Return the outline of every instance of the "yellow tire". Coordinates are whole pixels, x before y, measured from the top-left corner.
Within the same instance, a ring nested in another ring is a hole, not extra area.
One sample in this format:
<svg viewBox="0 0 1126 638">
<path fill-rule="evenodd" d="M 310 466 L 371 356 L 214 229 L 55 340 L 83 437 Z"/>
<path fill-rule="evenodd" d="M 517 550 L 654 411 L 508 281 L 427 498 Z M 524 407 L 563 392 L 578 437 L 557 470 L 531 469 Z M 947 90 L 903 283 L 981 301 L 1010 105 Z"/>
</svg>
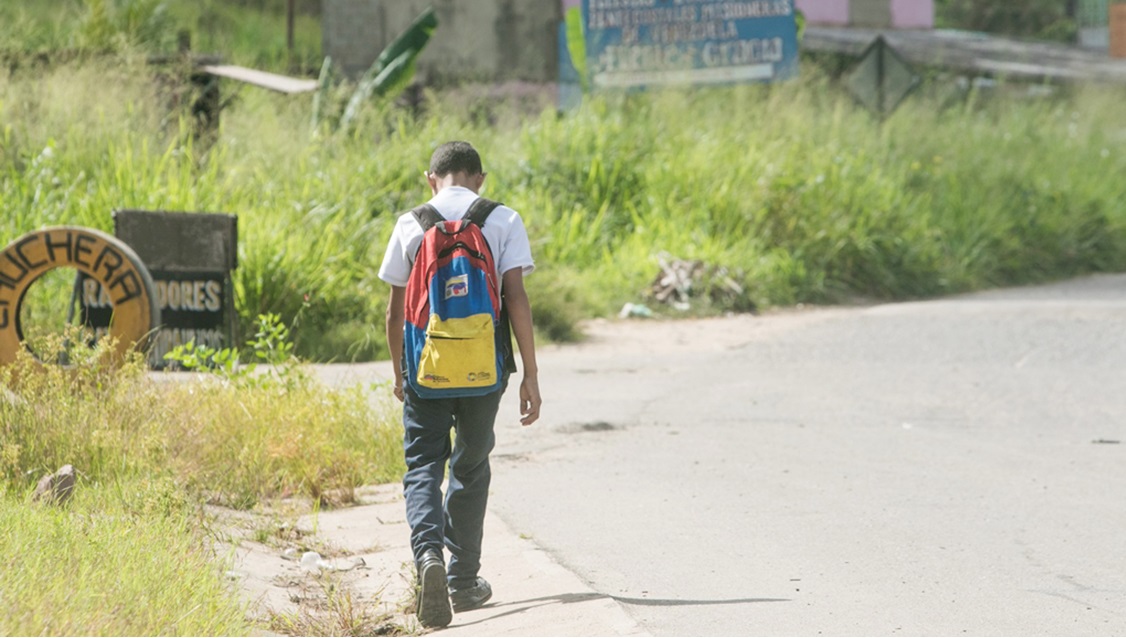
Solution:
<svg viewBox="0 0 1126 638">
<path fill-rule="evenodd" d="M 117 238 L 98 230 L 88 228 L 63 226 L 46 228 L 26 234 L 10 243 L 0 254 L 0 365 L 7 365 L 15 361 L 23 342 L 23 332 L 20 323 L 20 309 L 26 293 L 33 282 L 55 268 L 72 267 L 99 282 L 111 300 L 114 309 L 108 335 L 116 340 L 116 360 L 121 362 L 130 350 L 143 348 L 160 321 L 155 285 L 148 270 L 133 250 Z"/>
</svg>

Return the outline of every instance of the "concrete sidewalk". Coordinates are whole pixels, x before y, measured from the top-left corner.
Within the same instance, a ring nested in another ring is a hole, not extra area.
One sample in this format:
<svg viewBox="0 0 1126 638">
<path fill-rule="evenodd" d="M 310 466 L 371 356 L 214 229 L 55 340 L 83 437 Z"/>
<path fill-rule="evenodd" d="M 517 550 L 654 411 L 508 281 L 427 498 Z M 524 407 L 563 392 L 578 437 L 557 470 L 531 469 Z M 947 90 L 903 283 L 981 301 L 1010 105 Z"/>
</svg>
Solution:
<svg viewBox="0 0 1126 638">
<path fill-rule="evenodd" d="M 243 538 L 231 550 L 235 561 L 231 575 L 261 612 L 292 613 L 326 586 L 325 572 L 355 601 L 377 605 L 380 611 L 392 613 L 406 629 L 419 629 L 409 607 L 414 578 L 400 485 L 385 485 L 361 489 L 357 495 L 359 505 L 300 517 L 295 528 L 303 546 L 317 548 L 324 557 L 321 569 L 304 567 L 292 555 L 283 557 L 284 549 Z M 522 538 L 491 512 L 486 519 L 482 576 L 490 581 L 495 597 L 481 609 L 455 615 L 450 626 L 432 634 L 455 636 L 544 636 L 647 635 L 613 598 L 596 592 L 529 540 Z"/>
</svg>

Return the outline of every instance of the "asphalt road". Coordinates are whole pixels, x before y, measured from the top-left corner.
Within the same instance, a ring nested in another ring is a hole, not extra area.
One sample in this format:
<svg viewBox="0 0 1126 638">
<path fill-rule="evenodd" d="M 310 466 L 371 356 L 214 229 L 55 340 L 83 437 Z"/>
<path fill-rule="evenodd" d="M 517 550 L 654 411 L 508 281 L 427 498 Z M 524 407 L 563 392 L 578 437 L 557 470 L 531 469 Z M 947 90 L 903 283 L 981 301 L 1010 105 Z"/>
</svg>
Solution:
<svg viewBox="0 0 1126 638">
<path fill-rule="evenodd" d="M 1001 291 L 935 301 L 674 323 L 612 322 L 594 325 L 589 344 L 541 350 L 541 383 L 546 401 L 541 423 L 523 430 L 516 423 L 514 390 L 501 410 L 491 506 L 515 531 L 533 539 L 600 593 L 616 598 L 644 628 L 655 635 L 1124 635 L 1126 622 L 1126 276 L 1101 276 L 1045 287 Z"/>
</svg>

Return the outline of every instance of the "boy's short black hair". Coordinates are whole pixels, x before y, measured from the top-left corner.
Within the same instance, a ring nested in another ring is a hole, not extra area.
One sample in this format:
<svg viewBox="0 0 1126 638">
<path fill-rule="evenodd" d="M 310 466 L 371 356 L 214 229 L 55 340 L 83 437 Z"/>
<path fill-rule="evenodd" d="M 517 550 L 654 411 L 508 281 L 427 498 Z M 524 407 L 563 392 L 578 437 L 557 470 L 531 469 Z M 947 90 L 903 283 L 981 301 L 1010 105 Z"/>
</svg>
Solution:
<svg viewBox="0 0 1126 638">
<path fill-rule="evenodd" d="M 441 145 L 435 150 L 430 159 L 429 172 L 432 176 L 441 177 L 454 173 L 463 172 L 469 175 L 478 175 L 483 173 L 481 159 L 477 151 L 468 142 L 460 141 L 452 141 Z"/>
</svg>

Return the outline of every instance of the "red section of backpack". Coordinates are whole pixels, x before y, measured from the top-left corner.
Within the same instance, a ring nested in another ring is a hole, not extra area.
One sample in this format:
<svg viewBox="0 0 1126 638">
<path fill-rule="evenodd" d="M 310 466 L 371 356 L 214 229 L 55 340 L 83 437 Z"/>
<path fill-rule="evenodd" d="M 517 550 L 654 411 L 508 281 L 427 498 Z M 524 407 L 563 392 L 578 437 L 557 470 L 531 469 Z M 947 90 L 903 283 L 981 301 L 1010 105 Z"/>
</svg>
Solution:
<svg viewBox="0 0 1126 638">
<path fill-rule="evenodd" d="M 429 324 L 430 310 L 429 297 L 432 277 L 439 269 L 457 258 L 462 257 L 469 259 L 472 265 L 483 270 L 487 281 L 494 319 L 500 316 L 499 288 L 494 259 L 480 227 L 466 220 L 444 221 L 426 232 L 411 271 L 406 289 L 405 310 L 406 321 L 424 331 Z M 444 257 L 439 257 L 442 252 L 460 241 L 466 247 L 457 247 Z M 483 260 L 473 254 L 483 256 Z"/>
</svg>

